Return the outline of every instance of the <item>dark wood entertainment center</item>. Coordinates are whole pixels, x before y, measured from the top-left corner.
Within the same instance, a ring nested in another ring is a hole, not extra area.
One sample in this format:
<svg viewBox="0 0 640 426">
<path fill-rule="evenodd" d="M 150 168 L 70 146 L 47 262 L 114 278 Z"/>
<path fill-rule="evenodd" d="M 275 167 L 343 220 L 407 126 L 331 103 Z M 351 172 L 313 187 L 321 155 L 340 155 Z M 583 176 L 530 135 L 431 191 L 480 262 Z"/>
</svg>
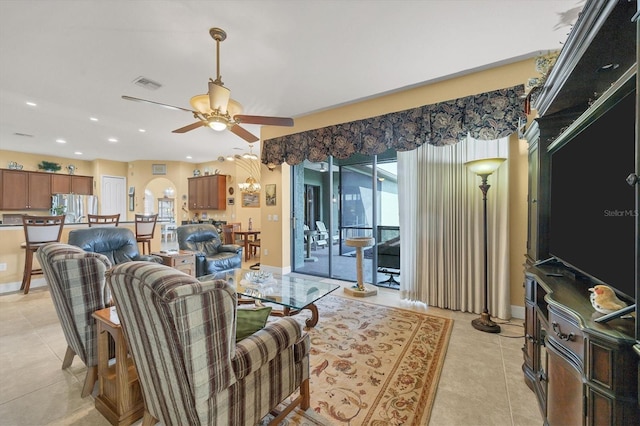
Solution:
<svg viewBox="0 0 640 426">
<path fill-rule="evenodd" d="M 586 129 L 624 100 L 635 96 L 635 114 L 631 114 L 633 123 L 624 123 L 636 129 L 624 133 L 635 150 L 635 169 L 626 173 L 640 173 L 640 146 L 638 136 L 640 103 L 637 94 L 639 85 L 638 68 L 640 29 L 638 6 L 636 0 L 587 0 L 582 11 L 543 86 L 531 92 L 531 100 L 539 116 L 528 126 L 525 136 L 529 143 L 529 194 L 528 205 L 529 223 L 525 274 L 525 333 L 523 370 L 525 381 L 536 394 L 545 425 L 623 425 L 640 424 L 640 310 L 636 304 L 635 319 L 618 318 L 605 323 L 595 322 L 602 314 L 596 312 L 590 302 L 588 289 L 598 282 L 560 262 L 544 261 L 552 257 L 550 249 L 551 230 L 552 155 L 579 136 L 583 138 L 590 136 Z M 581 168 L 580 159 L 576 157 L 574 173 L 577 185 L 588 185 L 595 191 L 607 190 L 598 186 L 598 172 Z M 639 301 L 638 267 L 640 217 L 638 210 L 639 183 L 635 182 L 635 295 L 635 300 Z M 610 138 L 616 138 L 616 129 L 611 129 Z M 602 149 L 607 149 L 607 138 L 603 138 Z"/>
</svg>

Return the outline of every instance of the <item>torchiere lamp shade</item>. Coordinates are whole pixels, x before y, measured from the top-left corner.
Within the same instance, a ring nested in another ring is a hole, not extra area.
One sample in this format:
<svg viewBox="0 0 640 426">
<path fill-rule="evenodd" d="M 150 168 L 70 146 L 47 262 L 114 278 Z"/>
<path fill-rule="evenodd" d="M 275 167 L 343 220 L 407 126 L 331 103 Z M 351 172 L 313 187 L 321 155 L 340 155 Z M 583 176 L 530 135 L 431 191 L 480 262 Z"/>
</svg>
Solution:
<svg viewBox="0 0 640 426">
<path fill-rule="evenodd" d="M 480 176 L 486 176 L 490 175 L 497 170 L 504 161 L 506 161 L 506 158 L 501 158 L 497 157 L 495 158 L 487 158 L 470 161 L 464 163 L 464 165 L 470 169 L 471 171 Z"/>
</svg>

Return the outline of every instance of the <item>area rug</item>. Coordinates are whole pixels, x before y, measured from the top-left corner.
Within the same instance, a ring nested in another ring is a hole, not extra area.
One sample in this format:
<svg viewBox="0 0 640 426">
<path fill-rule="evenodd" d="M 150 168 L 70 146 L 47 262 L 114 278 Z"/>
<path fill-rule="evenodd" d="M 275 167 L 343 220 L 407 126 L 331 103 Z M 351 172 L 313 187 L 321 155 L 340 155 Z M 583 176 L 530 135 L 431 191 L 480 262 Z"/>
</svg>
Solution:
<svg viewBox="0 0 640 426">
<path fill-rule="evenodd" d="M 428 425 L 428 422 L 454 320 L 402 309 L 386 307 L 335 296 L 327 296 L 317 303 L 320 319 L 316 327 L 308 330 L 311 340 L 310 373 L 311 407 L 305 412 L 294 410 L 285 421 L 283 425 Z M 304 311 L 295 318 L 304 323 Z M 269 419 L 263 419 L 265 425 Z"/>
</svg>

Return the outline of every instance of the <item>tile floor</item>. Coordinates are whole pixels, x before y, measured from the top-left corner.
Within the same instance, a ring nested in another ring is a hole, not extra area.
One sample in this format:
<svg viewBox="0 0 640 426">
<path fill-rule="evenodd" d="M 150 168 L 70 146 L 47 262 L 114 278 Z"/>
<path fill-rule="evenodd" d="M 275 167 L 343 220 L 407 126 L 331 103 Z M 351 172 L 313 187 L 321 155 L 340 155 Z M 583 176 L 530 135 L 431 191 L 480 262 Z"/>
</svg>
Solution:
<svg viewBox="0 0 640 426">
<path fill-rule="evenodd" d="M 11 293 L 0 295 L 0 404 L 0 426 L 69 425 L 108 426 L 109 422 L 95 409 L 93 396 L 81 398 L 80 393 L 86 369 L 77 358 L 68 370 L 62 370 L 61 365 L 66 349 L 66 343 L 46 287 L 35 287 L 29 294 Z M 470 323 L 475 315 L 427 307 L 426 312 L 455 319 L 454 325 L 429 424 L 438 426 L 459 425 L 542 425 L 542 420 L 534 394 L 524 384 L 522 369 L 522 321 L 516 320 L 513 325 L 504 325 L 501 335 L 482 333 L 472 328 Z M 398 291 L 379 287 L 378 294 L 365 300 L 370 303 L 416 309 L 399 300 Z M 347 287 L 353 284 L 332 280 Z M 339 288 L 334 294 L 346 296 Z"/>
</svg>

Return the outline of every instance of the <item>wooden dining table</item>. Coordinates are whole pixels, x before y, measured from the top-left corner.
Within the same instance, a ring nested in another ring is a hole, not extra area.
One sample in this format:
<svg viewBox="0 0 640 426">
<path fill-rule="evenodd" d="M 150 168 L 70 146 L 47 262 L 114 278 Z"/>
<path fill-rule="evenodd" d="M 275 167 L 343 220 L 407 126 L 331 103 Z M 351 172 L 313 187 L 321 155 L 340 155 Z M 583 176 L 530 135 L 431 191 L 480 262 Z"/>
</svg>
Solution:
<svg viewBox="0 0 640 426">
<path fill-rule="evenodd" d="M 237 236 L 240 235 L 242 236 L 245 257 L 245 261 L 248 261 L 250 258 L 249 243 L 256 240 L 261 231 L 254 229 L 252 230 L 238 230 L 234 231 L 234 240 L 237 240 Z"/>
</svg>

